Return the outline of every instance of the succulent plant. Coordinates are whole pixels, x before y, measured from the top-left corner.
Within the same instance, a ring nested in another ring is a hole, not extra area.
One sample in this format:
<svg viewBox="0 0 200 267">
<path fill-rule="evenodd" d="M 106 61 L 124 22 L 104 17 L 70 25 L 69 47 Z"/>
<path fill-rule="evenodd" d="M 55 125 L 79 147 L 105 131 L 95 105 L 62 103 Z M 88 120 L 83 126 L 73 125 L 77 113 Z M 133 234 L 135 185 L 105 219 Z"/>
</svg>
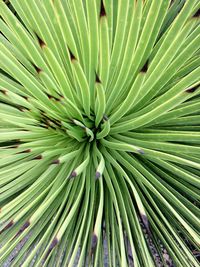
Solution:
<svg viewBox="0 0 200 267">
<path fill-rule="evenodd" d="M 200 222 L 199 218 L 200 188 L 200 33 L 199 0 L 162 0 L 51 0 L 12 0 L 7 3 L 0 1 L 0 155 L 0 242 L 2 246 L 0 250 L 0 259 L 1 267 L 18 244 L 23 242 L 20 251 L 10 259 L 10 266 L 31 266 L 33 258 L 35 266 L 74 266 L 75 259 L 78 266 L 91 266 L 100 267 L 104 265 L 105 247 L 107 251 L 107 266 L 132 266 L 139 267 L 170 266 L 169 256 L 175 266 L 190 267 L 199 265 L 194 252 L 198 252 L 200 241 Z M 29 238 L 22 242 L 28 234 Z"/>
</svg>

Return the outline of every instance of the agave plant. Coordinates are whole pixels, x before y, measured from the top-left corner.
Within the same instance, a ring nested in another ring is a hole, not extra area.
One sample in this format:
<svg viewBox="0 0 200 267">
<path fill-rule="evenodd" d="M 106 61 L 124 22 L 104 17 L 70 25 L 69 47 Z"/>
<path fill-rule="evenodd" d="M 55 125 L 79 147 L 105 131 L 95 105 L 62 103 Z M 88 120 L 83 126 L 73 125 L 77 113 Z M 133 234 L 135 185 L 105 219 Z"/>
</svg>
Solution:
<svg viewBox="0 0 200 267">
<path fill-rule="evenodd" d="M 17 245 L 22 244 L 20 250 L 10 258 L 10 266 L 31 266 L 34 258 L 34 266 L 73 266 L 76 260 L 78 266 L 104 266 L 105 253 L 107 258 L 107 266 L 136 267 L 170 266 L 169 257 L 175 266 L 182 267 L 199 266 L 196 256 L 200 243 L 200 222 L 199 217 L 200 189 L 200 31 L 199 0 L 162 0 L 53 0 L 11 0 L 6 2 L 0 1 L 0 169 L 0 242 L 2 246 L 0 250 L 0 266 L 4 266 L 6 260 Z"/>
</svg>

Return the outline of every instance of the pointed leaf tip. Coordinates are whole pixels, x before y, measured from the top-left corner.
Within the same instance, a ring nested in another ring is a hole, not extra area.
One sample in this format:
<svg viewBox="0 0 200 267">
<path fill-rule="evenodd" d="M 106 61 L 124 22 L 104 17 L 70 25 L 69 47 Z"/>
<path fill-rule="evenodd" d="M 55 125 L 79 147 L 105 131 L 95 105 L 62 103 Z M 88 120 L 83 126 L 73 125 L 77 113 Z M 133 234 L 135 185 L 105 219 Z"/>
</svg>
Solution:
<svg viewBox="0 0 200 267">
<path fill-rule="evenodd" d="M 98 179 L 101 177 L 101 173 L 97 171 L 95 175 L 95 178 Z"/>
<path fill-rule="evenodd" d="M 7 230 L 8 229 L 13 226 L 14 222 L 12 219 L 0 232 L 0 234 Z"/>
<path fill-rule="evenodd" d="M 77 175 L 76 171 L 72 171 L 72 172 L 69 177 L 69 178 L 73 178 L 77 176 Z"/>
<path fill-rule="evenodd" d="M 29 149 L 22 151 L 15 154 L 29 153 L 31 152 L 31 149 Z M 17 147 L 19 147 L 18 145 Z"/>
<path fill-rule="evenodd" d="M 42 69 L 38 67 L 33 63 L 32 64 L 38 74 L 41 73 Z"/>
<path fill-rule="evenodd" d="M 46 43 L 39 37 L 37 33 L 35 33 L 39 44 L 41 48 L 45 47 L 46 45 Z"/>
<path fill-rule="evenodd" d="M 69 50 L 69 46 L 68 49 L 70 56 L 71 61 L 76 60 L 75 56 L 74 55 L 70 49 Z"/>
<path fill-rule="evenodd" d="M 34 160 L 38 160 L 42 159 L 42 155 L 39 155 L 33 158 Z"/>
<path fill-rule="evenodd" d="M 52 161 L 51 164 L 60 164 L 60 160 L 58 159 L 56 159 Z"/>
<path fill-rule="evenodd" d="M 21 95 L 20 94 L 21 97 L 28 101 L 29 99 L 27 96 Z"/>
<path fill-rule="evenodd" d="M 144 150 L 140 149 L 138 149 L 138 153 L 142 155 L 146 154 L 145 153 Z"/>
<path fill-rule="evenodd" d="M 49 255 L 53 249 L 58 243 L 58 240 L 56 236 L 51 243 L 47 252 L 43 260 L 43 263 L 46 261 Z"/>
<path fill-rule="evenodd" d="M 46 94 L 49 99 L 52 99 L 53 97 L 53 96 L 47 93 L 48 94 Z"/>
<path fill-rule="evenodd" d="M 101 83 L 101 81 L 97 73 L 96 74 L 96 83 Z"/>
<path fill-rule="evenodd" d="M 148 69 L 148 59 L 142 68 L 141 71 L 142 73 L 146 73 Z"/>
<path fill-rule="evenodd" d="M 14 146 L 10 146 L 9 148 L 14 149 L 19 148 L 19 145 L 12 145 Z"/>
<path fill-rule="evenodd" d="M 106 13 L 104 5 L 103 0 L 101 0 L 101 6 L 100 13 L 100 17 L 106 16 Z"/>
<path fill-rule="evenodd" d="M 30 221 L 26 221 L 22 227 L 20 229 L 15 236 L 16 237 L 20 235 L 24 230 L 30 226 Z"/>
<path fill-rule="evenodd" d="M 195 86 L 187 89 L 186 88 L 185 92 L 190 93 L 194 93 L 200 86 L 199 84 Z"/>
<path fill-rule="evenodd" d="M 7 95 L 7 90 L 4 89 L 0 89 L 0 92 L 5 95 Z"/>
<path fill-rule="evenodd" d="M 193 18 L 199 18 L 200 16 L 200 9 L 196 10 L 198 11 L 193 15 Z"/>
<path fill-rule="evenodd" d="M 98 239 L 97 235 L 94 233 L 93 232 L 91 244 L 91 249 L 93 253 L 97 245 Z"/>
</svg>

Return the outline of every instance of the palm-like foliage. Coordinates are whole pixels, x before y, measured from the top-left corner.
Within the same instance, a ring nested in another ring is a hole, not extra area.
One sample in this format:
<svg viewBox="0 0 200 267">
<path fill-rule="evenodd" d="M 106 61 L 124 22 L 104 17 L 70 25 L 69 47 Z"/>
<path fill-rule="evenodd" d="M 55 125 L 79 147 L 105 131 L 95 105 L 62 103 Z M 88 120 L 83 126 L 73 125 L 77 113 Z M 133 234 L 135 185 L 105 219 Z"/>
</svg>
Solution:
<svg viewBox="0 0 200 267">
<path fill-rule="evenodd" d="M 143 0 L 82 0 L 30 0 L 10 0 L 10 7 L 0 0 L 0 29 L 2 33 L 0 37 L 0 134 L 0 242 L 3 246 L 0 250 L 0 259 L 1 265 L 16 246 L 30 232 L 30 237 L 16 257 L 12 261 L 12 266 L 19 266 L 25 256 L 24 266 L 28 266 L 37 253 L 35 266 L 72 266 L 79 250 L 79 259 L 78 266 L 103 266 L 104 246 L 107 246 L 109 266 L 125 266 L 146 267 L 157 266 L 150 244 L 152 242 L 164 265 L 160 243 L 164 245 L 176 266 L 199 266 L 186 241 L 198 250 L 200 241 L 199 232 L 200 224 L 199 220 L 200 132 L 200 87 L 200 39 L 199 0 L 179 0 L 173 1 Z"/>
</svg>

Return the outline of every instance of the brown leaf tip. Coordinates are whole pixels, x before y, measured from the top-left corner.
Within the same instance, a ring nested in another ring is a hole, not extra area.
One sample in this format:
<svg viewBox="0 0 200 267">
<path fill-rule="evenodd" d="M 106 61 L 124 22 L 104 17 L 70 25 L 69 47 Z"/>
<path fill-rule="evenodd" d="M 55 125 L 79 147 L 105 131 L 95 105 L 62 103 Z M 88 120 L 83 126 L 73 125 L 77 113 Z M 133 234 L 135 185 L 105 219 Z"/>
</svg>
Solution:
<svg viewBox="0 0 200 267">
<path fill-rule="evenodd" d="M 53 97 L 53 96 L 47 93 L 48 94 L 46 94 L 49 99 L 52 99 Z"/>
<path fill-rule="evenodd" d="M 103 0 L 101 0 L 101 6 L 100 13 L 100 17 L 102 17 L 106 16 L 106 13 L 104 5 Z"/>
<path fill-rule="evenodd" d="M 200 86 L 199 84 L 195 86 L 187 89 L 186 90 L 185 92 L 190 93 L 194 93 Z"/>
<path fill-rule="evenodd" d="M 12 219 L 0 232 L 0 234 L 7 230 L 11 227 L 13 226 L 14 222 Z"/>
<path fill-rule="evenodd" d="M 19 145 L 15 144 L 17 145 L 13 145 L 8 148 L 13 149 L 19 148 Z"/>
<path fill-rule="evenodd" d="M 29 149 L 22 151 L 17 153 L 17 154 L 26 153 L 30 153 L 31 151 L 31 149 Z"/>
<path fill-rule="evenodd" d="M 27 110 L 23 107 L 18 107 L 18 110 L 22 112 L 25 112 Z"/>
<path fill-rule="evenodd" d="M 51 243 L 47 252 L 44 258 L 43 263 L 44 263 L 53 249 L 58 243 L 58 240 L 56 236 Z"/>
<path fill-rule="evenodd" d="M 33 63 L 32 64 L 38 74 L 42 71 L 42 69 L 38 67 Z"/>
<path fill-rule="evenodd" d="M 42 155 L 39 155 L 33 158 L 35 160 L 41 160 L 42 159 Z"/>
<path fill-rule="evenodd" d="M 53 159 L 52 164 L 59 164 L 60 162 L 60 160 L 58 159 L 54 160 Z"/>
<path fill-rule="evenodd" d="M 96 248 L 98 240 L 98 238 L 96 234 L 94 233 L 93 232 L 91 243 L 91 247 L 92 251 Z"/>
<path fill-rule="evenodd" d="M 20 235 L 24 230 L 30 226 L 30 221 L 26 221 L 22 227 L 20 229 L 15 236 L 16 237 Z"/>
<path fill-rule="evenodd" d="M 146 61 L 146 62 L 142 68 L 141 71 L 142 73 L 146 73 L 148 69 L 148 61 Z"/>
<path fill-rule="evenodd" d="M 101 177 L 101 173 L 97 171 L 95 175 L 95 178 L 98 179 Z"/>
<path fill-rule="evenodd" d="M 70 49 L 69 50 L 69 46 L 68 49 L 71 61 L 76 60 L 75 56 L 74 55 Z"/>
<path fill-rule="evenodd" d="M 7 95 L 7 90 L 4 89 L 0 89 L 0 92 L 5 95 Z"/>
<path fill-rule="evenodd" d="M 37 34 L 38 33 L 35 33 L 38 40 L 38 42 L 41 48 L 42 48 L 47 45 L 46 44 Z"/>
<path fill-rule="evenodd" d="M 193 15 L 193 18 L 199 18 L 200 16 L 200 9 L 196 10 L 198 11 Z"/>
<path fill-rule="evenodd" d="M 96 74 L 96 83 L 101 83 L 101 81 L 97 73 Z"/>
<path fill-rule="evenodd" d="M 19 145 L 15 145 L 8 147 L 11 149 L 15 149 L 19 148 Z"/>
<path fill-rule="evenodd" d="M 145 153 L 144 150 L 140 149 L 138 149 L 138 153 L 142 155 L 146 154 Z"/>
<path fill-rule="evenodd" d="M 77 176 L 77 175 L 76 171 L 72 171 L 72 172 L 69 177 L 69 178 L 73 178 Z"/>
<path fill-rule="evenodd" d="M 28 96 L 20 95 L 21 97 L 28 101 L 29 100 Z"/>
<path fill-rule="evenodd" d="M 51 243 L 49 249 L 53 249 L 58 243 L 58 240 L 56 236 Z"/>
</svg>

